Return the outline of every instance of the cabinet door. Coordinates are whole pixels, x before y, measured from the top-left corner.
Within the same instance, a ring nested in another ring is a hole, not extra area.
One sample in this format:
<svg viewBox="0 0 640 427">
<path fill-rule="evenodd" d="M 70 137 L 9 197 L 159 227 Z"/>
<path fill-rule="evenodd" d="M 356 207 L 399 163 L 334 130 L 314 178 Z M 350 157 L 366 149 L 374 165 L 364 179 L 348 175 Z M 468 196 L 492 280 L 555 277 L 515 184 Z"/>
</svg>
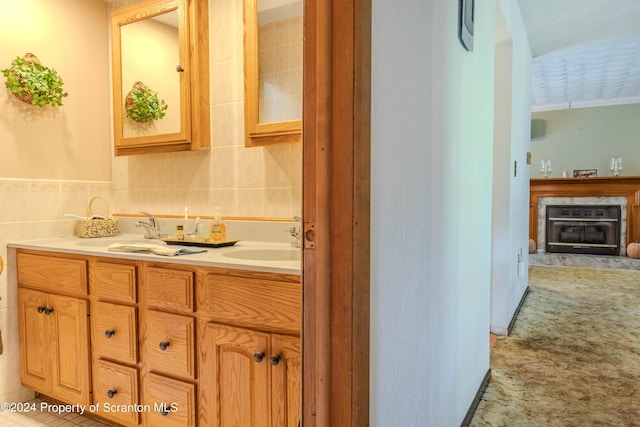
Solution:
<svg viewBox="0 0 640 427">
<path fill-rule="evenodd" d="M 19 288 L 18 292 L 19 338 L 20 362 L 20 374 L 22 384 L 35 390 L 47 393 L 51 390 L 51 354 L 49 330 L 48 324 L 50 319 L 43 312 L 47 305 L 47 295 L 41 292 Z"/>
<path fill-rule="evenodd" d="M 267 427 L 271 425 L 270 420 L 271 394 L 269 380 L 269 334 L 208 323 L 205 327 L 203 344 L 205 351 L 202 369 L 203 393 L 210 397 L 206 402 L 206 423 L 211 426 L 220 427 Z"/>
<path fill-rule="evenodd" d="M 298 427 L 301 419 L 301 359 L 300 338 L 296 337 L 272 334 L 271 339 L 271 357 L 270 355 L 272 390 L 272 426 Z"/>
<path fill-rule="evenodd" d="M 56 295 L 50 295 L 50 306 L 53 310 L 50 315 L 53 344 L 53 370 L 52 397 L 68 402 L 87 404 L 91 404 L 89 367 L 90 363 L 89 355 L 88 314 L 88 301 L 76 298 Z"/>
</svg>

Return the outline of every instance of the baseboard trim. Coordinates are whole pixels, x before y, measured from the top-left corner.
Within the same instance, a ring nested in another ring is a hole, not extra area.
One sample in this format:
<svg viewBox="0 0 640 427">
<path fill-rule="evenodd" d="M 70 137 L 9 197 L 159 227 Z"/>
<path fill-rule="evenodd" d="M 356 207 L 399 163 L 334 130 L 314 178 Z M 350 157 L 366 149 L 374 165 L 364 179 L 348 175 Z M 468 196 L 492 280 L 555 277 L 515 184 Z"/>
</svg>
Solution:
<svg viewBox="0 0 640 427">
<path fill-rule="evenodd" d="M 461 427 L 467 427 L 469 426 L 482 397 L 486 389 L 489 384 L 491 377 L 491 369 L 488 369 L 471 404 L 461 424 Z"/>
<path fill-rule="evenodd" d="M 510 336 L 517 317 L 524 302 L 529 292 L 529 287 L 527 286 L 519 303 L 517 307 L 507 328 L 507 336 Z"/>
</svg>

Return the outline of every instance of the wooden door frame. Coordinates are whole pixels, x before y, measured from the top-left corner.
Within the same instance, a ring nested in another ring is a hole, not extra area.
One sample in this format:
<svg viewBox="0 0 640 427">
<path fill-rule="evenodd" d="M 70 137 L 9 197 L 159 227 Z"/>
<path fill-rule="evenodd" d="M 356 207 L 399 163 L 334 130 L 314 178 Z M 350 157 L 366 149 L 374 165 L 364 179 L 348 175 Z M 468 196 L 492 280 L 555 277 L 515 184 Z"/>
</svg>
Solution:
<svg viewBox="0 0 640 427">
<path fill-rule="evenodd" d="M 370 140 L 371 0 L 304 0 L 304 29 L 303 179 L 304 258 L 303 263 L 303 423 L 304 427 L 337 426 L 367 426 L 369 422 L 369 273 Z"/>
</svg>

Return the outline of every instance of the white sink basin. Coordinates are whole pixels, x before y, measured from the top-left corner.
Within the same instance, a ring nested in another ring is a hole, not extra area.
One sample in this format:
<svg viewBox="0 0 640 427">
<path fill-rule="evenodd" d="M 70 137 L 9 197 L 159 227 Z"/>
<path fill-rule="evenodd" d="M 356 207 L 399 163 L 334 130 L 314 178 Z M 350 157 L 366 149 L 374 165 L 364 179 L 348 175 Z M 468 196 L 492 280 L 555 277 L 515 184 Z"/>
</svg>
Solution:
<svg viewBox="0 0 640 427">
<path fill-rule="evenodd" d="M 258 249 L 244 249 L 232 251 L 223 254 L 224 257 L 235 259 L 259 261 L 297 261 L 301 259 L 301 253 L 300 249 L 277 249 L 262 248 Z"/>
<path fill-rule="evenodd" d="M 154 239 L 146 239 L 142 238 L 130 239 L 106 238 L 87 238 L 89 239 L 80 238 L 75 244 L 79 246 L 94 247 L 106 247 L 112 244 L 133 244 L 138 243 L 147 244 L 162 245 L 166 245 L 165 241 Z"/>
</svg>

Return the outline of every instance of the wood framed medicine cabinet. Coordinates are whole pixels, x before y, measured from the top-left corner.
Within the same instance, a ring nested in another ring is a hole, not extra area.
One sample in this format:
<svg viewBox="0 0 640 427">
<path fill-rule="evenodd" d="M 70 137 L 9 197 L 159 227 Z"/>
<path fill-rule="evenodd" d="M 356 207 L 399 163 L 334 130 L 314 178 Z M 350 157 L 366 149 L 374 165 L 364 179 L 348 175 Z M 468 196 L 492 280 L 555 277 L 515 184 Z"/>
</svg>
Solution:
<svg viewBox="0 0 640 427">
<path fill-rule="evenodd" d="M 244 94 L 245 146 L 249 147 L 288 143 L 301 143 L 302 138 L 302 0 L 285 0 L 277 3 L 277 7 L 267 8 L 268 0 L 244 0 Z"/>
<path fill-rule="evenodd" d="M 114 129 L 114 148 L 116 156 L 165 152 L 197 150 L 210 147 L 208 2 L 197 0 L 151 0 L 115 11 L 111 15 L 112 65 Z M 140 123 L 128 118 L 125 105 L 127 96 L 136 82 L 141 82 L 154 92 L 168 107 L 164 117 L 151 123 Z"/>
</svg>

